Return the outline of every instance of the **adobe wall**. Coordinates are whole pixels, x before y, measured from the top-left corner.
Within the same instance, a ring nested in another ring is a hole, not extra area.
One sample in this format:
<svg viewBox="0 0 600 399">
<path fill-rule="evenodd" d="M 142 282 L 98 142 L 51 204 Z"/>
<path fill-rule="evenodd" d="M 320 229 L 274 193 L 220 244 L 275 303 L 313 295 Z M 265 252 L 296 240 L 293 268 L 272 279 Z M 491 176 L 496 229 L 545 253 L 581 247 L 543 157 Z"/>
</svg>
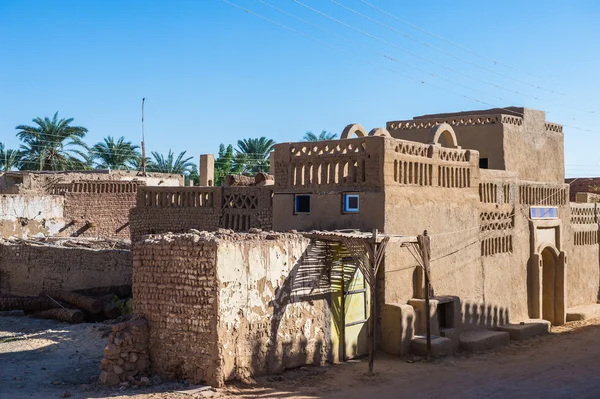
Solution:
<svg viewBox="0 0 600 399">
<path fill-rule="evenodd" d="M 77 181 L 66 184 L 56 184 L 53 188 L 53 193 L 64 196 L 64 217 L 66 224 L 61 231 L 62 235 L 92 237 L 107 237 L 128 239 L 130 235 L 129 226 L 129 211 L 134 207 L 138 188 L 146 183 L 137 181 L 100 182 L 94 181 Z"/>
<path fill-rule="evenodd" d="M 6 195 L 0 195 L 0 238 L 5 238 L 13 236 L 23 238 L 34 236 L 38 234 L 42 234 L 46 236 L 57 234 L 64 225 L 64 199 L 61 197 L 46 195 Z"/>
<path fill-rule="evenodd" d="M 60 184 L 67 184 L 79 181 L 113 182 L 120 181 L 140 181 L 152 186 L 184 186 L 184 175 L 148 172 L 146 176 L 138 176 L 138 171 L 102 170 L 91 170 L 89 171 L 26 171 L 8 172 L 0 175 L 0 193 L 21 194 L 52 194 L 55 185 Z"/>
<path fill-rule="evenodd" d="M 571 203 L 571 210 L 570 223 L 564 237 L 568 244 L 569 252 L 567 282 L 567 306 L 571 307 L 593 303 L 597 302 L 600 298 L 599 294 L 600 280 L 600 249 L 599 242 L 598 205 L 594 203 L 586 204 L 579 204 Z"/>
<path fill-rule="evenodd" d="M 5 241 L 0 241 L 0 295 L 11 295 L 36 296 L 44 291 L 63 290 L 69 291 L 99 287 L 125 285 L 131 284 L 132 263 L 131 252 L 127 250 L 103 250 L 83 248 L 74 248 L 26 243 L 12 243 Z"/>
<path fill-rule="evenodd" d="M 306 364 L 325 362 L 327 358 L 330 317 L 326 295 L 307 286 L 307 275 L 300 271 L 303 256 L 309 244 L 308 240 L 297 235 L 213 233 L 202 233 L 154 235 L 134 244 L 133 292 L 137 310 L 150 322 L 150 354 L 154 372 L 166 378 L 186 379 L 192 383 L 206 383 L 221 387 L 226 380 L 244 378 Z"/>
<path fill-rule="evenodd" d="M 561 125 L 547 122 L 543 111 L 514 107 L 507 108 L 421 116 L 405 121 L 391 121 L 387 123 L 387 128 L 391 135 L 396 138 L 420 142 L 427 142 L 429 133 L 436 125 L 447 123 L 454 129 L 460 146 L 465 149 L 473 149 L 479 151 L 481 158 L 489 158 L 489 168 L 516 172 L 521 179 L 542 182 L 564 182 L 564 138 Z"/>
<path fill-rule="evenodd" d="M 328 361 L 331 344 L 331 314 L 329 310 L 329 293 L 311 285 L 316 282 L 313 269 L 302 262 L 309 248 L 309 240 L 299 236 L 287 235 L 272 236 L 268 241 L 260 236 L 248 235 L 240 241 L 225 241 L 218 244 L 217 261 L 217 276 L 219 283 L 219 319 L 218 328 L 220 340 L 223 376 L 225 380 L 246 378 L 252 376 L 281 372 L 285 369 L 311 364 L 321 365 Z"/>
<path fill-rule="evenodd" d="M 578 202 L 576 197 L 578 193 L 598 193 L 600 190 L 600 178 L 571 178 L 569 179 L 565 179 L 565 182 L 569 184 L 571 188 L 570 195 L 570 201 L 573 202 L 577 201 Z"/>
<path fill-rule="evenodd" d="M 272 230 L 273 209 L 272 186 L 242 186 L 238 187 L 180 187 L 176 188 L 148 187 L 141 189 L 137 197 L 136 205 L 131 211 L 129 220 L 131 225 L 131 240 L 135 241 L 148 234 L 156 234 L 170 232 L 181 233 L 191 229 L 212 231 L 219 228 L 223 228 L 239 231 L 247 231 L 251 228 L 258 228 L 264 230 Z"/>
<path fill-rule="evenodd" d="M 529 220 L 529 206 L 534 205 L 557 206 L 563 239 L 557 245 L 558 249 L 575 255 L 570 258 L 567 275 L 567 307 L 577 303 L 594 303 L 589 299 L 598 293 L 598 261 L 592 258 L 579 260 L 582 252 L 573 249 L 568 238 L 570 234 L 569 221 L 568 186 L 520 181 L 512 173 L 484 170 L 474 174 L 469 187 L 441 188 L 391 184 L 386 187 L 386 233 L 412 235 L 420 235 L 425 228 L 431 236 L 431 279 L 436 296 L 459 296 L 462 306 L 461 320 L 465 327 L 480 325 L 491 327 L 511 320 L 516 321 L 529 319 L 528 285 L 530 278 L 530 266 L 532 235 L 541 234 L 532 229 Z M 384 288 L 380 303 L 403 304 L 420 293 L 419 283 L 422 284 L 420 267 L 407 249 L 390 244 L 386 253 L 384 269 L 378 280 Z M 588 278 L 581 279 L 586 275 L 592 276 L 592 281 Z"/>
<path fill-rule="evenodd" d="M 525 108 L 522 125 L 514 124 L 504 124 L 505 155 L 507 170 L 516 171 L 520 179 L 541 182 L 550 182 L 563 183 L 565 174 L 564 161 L 564 138 L 561 125 L 546 122 L 545 112 Z"/>
<path fill-rule="evenodd" d="M 200 235 L 188 234 L 153 237 L 133 244 L 133 283 L 132 288 L 136 311 L 148 320 L 150 332 L 150 357 L 153 373 L 168 379 L 185 379 L 194 384 L 205 381 L 214 385 L 220 372 L 217 327 L 218 303 L 218 293 L 216 277 L 216 267 L 217 245 L 215 241 L 203 240 Z"/>
<path fill-rule="evenodd" d="M 370 230 L 374 228 L 383 229 L 383 151 L 386 141 L 384 137 L 363 137 L 358 138 L 310 143 L 282 143 L 276 145 L 274 155 L 275 191 L 273 205 L 273 229 L 277 231 L 288 231 L 293 229 L 303 231 L 316 229 L 329 230 L 348 228 Z M 343 193 L 360 193 L 360 213 L 343 213 Z M 307 214 L 295 214 L 295 194 L 309 194 L 311 198 L 311 211 Z"/>
</svg>

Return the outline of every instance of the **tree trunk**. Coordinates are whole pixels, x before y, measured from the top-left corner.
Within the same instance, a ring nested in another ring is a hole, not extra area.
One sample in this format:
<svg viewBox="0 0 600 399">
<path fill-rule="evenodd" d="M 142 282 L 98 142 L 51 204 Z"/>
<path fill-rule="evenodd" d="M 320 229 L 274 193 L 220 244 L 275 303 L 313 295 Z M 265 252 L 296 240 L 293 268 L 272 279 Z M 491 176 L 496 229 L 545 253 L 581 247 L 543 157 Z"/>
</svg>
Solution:
<svg viewBox="0 0 600 399">
<path fill-rule="evenodd" d="M 53 292 L 47 294 L 51 297 L 56 300 L 61 300 L 65 302 L 87 311 L 94 314 L 102 312 L 102 301 L 75 293 L 60 291 Z"/>
<path fill-rule="evenodd" d="M 84 318 L 84 314 L 80 310 L 72 309 L 57 308 L 44 311 L 34 313 L 30 316 L 48 319 L 52 319 L 73 324 L 77 324 L 83 322 Z"/>
<path fill-rule="evenodd" d="M 121 314 L 120 309 L 112 302 L 105 301 L 102 305 L 103 305 L 103 315 L 110 319 L 114 319 L 120 316 Z"/>
<path fill-rule="evenodd" d="M 0 296 L 0 311 L 21 310 L 28 312 L 35 311 L 41 311 L 61 307 L 57 303 L 48 298 L 36 297 Z"/>
<path fill-rule="evenodd" d="M 270 185 L 274 185 L 274 178 L 273 176 L 263 172 L 260 172 L 255 175 L 254 181 L 255 185 L 259 186 Z"/>
<path fill-rule="evenodd" d="M 226 179 L 225 180 L 226 186 L 249 186 L 254 185 L 255 178 L 251 177 L 242 175 L 229 175 L 224 178 Z"/>
</svg>

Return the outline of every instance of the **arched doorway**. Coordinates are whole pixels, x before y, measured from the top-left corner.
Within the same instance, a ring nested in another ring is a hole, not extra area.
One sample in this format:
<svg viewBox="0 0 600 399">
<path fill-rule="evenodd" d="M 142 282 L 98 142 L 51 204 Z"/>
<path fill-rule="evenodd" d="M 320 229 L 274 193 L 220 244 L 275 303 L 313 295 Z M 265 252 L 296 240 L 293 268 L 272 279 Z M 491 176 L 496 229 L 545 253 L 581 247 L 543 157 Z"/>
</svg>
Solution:
<svg viewBox="0 0 600 399">
<path fill-rule="evenodd" d="M 553 251 L 548 246 L 541 252 L 542 262 L 542 318 L 551 322 L 553 325 L 556 324 L 557 319 L 556 315 L 557 311 L 557 305 L 556 301 L 557 297 L 557 278 L 559 277 L 557 271 L 557 260 Z"/>
</svg>

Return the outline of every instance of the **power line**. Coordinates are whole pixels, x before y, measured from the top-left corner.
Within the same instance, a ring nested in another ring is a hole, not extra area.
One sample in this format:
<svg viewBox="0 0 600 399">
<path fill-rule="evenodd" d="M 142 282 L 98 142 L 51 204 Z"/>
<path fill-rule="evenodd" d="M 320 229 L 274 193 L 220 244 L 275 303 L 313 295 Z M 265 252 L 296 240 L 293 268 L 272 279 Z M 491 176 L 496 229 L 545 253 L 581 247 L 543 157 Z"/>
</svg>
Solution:
<svg viewBox="0 0 600 399">
<path fill-rule="evenodd" d="M 277 11 L 302 22 L 322 31 L 332 35 L 357 46 L 363 48 L 388 60 L 410 68 L 433 77 L 441 80 L 478 93 L 495 98 L 499 100 L 505 100 L 501 97 L 487 93 L 459 83 L 450 79 L 444 77 L 427 71 L 415 66 L 403 62 L 387 54 L 382 54 L 363 44 L 350 39 L 337 33 L 328 30 L 324 28 L 277 7 L 262 0 L 256 0 L 261 3 Z"/>
<path fill-rule="evenodd" d="M 442 37 L 404 20 L 391 13 L 380 8 L 372 4 L 365 0 L 358 0 L 376 10 L 400 22 L 424 33 L 449 44 L 469 53 L 498 65 L 520 72 L 538 79 L 550 81 L 552 83 L 557 83 L 547 79 L 519 69 L 515 67 L 506 64 L 497 60 L 484 55 L 478 53 L 463 46 Z"/>
<path fill-rule="evenodd" d="M 507 111 L 510 114 L 525 115 L 521 112 L 512 110 L 472 97 L 451 90 L 414 77 L 406 74 L 395 69 L 383 66 L 363 57 L 357 55 L 353 53 L 335 46 L 302 32 L 287 26 L 281 23 L 268 18 L 262 15 L 242 7 L 227 0 L 220 0 L 223 2 L 233 7 L 264 20 L 268 22 L 300 35 L 335 50 L 368 63 L 400 75 L 406 78 L 438 89 L 467 99 L 471 101 L 485 105 L 494 108 Z M 563 127 L 568 127 L 579 130 L 592 132 L 591 130 L 574 126 L 562 124 Z M 357 30 L 357 29 L 340 21 L 338 22 L 344 25 L 347 25 L 350 29 Z M 309 5 L 304 7 L 314 10 Z M 327 16 L 327 17 L 336 21 L 335 18 Z M 322 13 L 316 9 L 315 12 Z M 298 3 L 298 0 L 291 0 Z M 370 35 L 365 32 L 368 37 Z"/>
<path fill-rule="evenodd" d="M 396 33 L 408 39 L 416 42 L 424 46 L 432 49 L 445 55 L 460 61 L 484 70 L 529 86 L 555 94 L 566 95 L 562 93 L 523 81 L 501 73 L 462 58 L 436 47 L 426 42 L 422 41 L 392 27 L 370 17 L 334 0 L 328 0 L 331 2 L 342 8 L 370 21 Z"/>
<path fill-rule="evenodd" d="M 430 59 L 422 56 L 379 37 L 371 34 L 333 17 L 308 5 L 297 0 L 291 0 L 294 2 L 314 12 L 339 24 L 375 40 L 413 56 L 460 75 L 489 85 L 497 88 L 521 95 L 526 95 L 518 91 L 506 88 L 494 83 L 470 75 Z M 537 96 L 532 98 L 537 99 Z"/>
<path fill-rule="evenodd" d="M 428 58 L 420 55 L 369 33 L 333 17 L 298 0 L 291 0 L 294 2 L 314 12 L 339 24 L 366 36 L 406 53 L 420 59 L 465 77 L 491 86 L 503 90 L 522 96 L 531 98 L 538 101 L 546 102 L 546 103 L 584 112 L 595 113 L 595 111 L 590 111 L 563 105 L 539 98 L 539 97 L 508 88 L 481 78 L 476 77 L 460 71 L 456 69 Z"/>
</svg>

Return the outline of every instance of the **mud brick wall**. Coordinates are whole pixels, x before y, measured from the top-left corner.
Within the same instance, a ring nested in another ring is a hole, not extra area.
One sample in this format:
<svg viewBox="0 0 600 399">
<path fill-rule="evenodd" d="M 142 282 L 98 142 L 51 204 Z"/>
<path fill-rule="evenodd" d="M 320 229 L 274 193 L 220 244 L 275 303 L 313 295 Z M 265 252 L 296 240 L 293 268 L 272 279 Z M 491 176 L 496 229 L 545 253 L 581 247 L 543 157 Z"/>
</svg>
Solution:
<svg viewBox="0 0 600 399">
<path fill-rule="evenodd" d="M 112 332 L 104 351 L 105 356 L 102 360 L 100 366 L 101 372 L 99 378 L 100 383 L 106 385 L 116 385 L 122 382 L 130 382 L 136 385 L 143 385 L 145 381 L 140 378 L 147 376 L 150 370 L 149 351 L 149 338 L 148 325 L 146 320 L 140 317 L 136 317 L 128 321 L 112 326 Z"/>
<path fill-rule="evenodd" d="M 134 261 L 133 288 L 136 310 L 148 320 L 150 329 L 150 353 L 153 372 L 170 379 L 186 379 L 192 383 L 204 383 L 221 387 L 225 381 L 274 372 L 307 364 L 320 364 L 327 361 L 330 351 L 330 329 L 329 294 L 312 284 L 319 280 L 320 272 L 313 267 L 304 268 L 303 258 L 310 241 L 298 235 L 268 233 L 248 234 L 213 232 L 155 235 L 133 245 Z"/>
<path fill-rule="evenodd" d="M 330 288 L 321 286 L 323 275 L 328 276 L 322 261 L 309 259 L 310 240 L 298 235 L 259 233 L 219 238 L 217 257 L 217 272 L 219 296 L 218 330 L 222 380 L 245 380 L 249 377 L 280 372 L 285 369 L 303 366 L 307 364 L 322 365 L 330 360 L 331 342 Z"/>
<path fill-rule="evenodd" d="M 184 234 L 179 236 L 159 237 L 134 244 L 133 251 L 134 255 L 133 292 L 136 312 L 147 318 L 150 329 L 150 351 L 153 373 L 168 379 L 188 379 L 191 383 L 214 382 L 218 366 L 217 337 L 217 291 L 215 278 L 216 243 L 202 240 L 193 234 Z"/>
<path fill-rule="evenodd" d="M 137 196 L 136 206 L 132 209 L 129 217 L 132 243 L 148 234 L 183 233 L 191 229 L 213 231 L 222 228 L 230 229 L 236 231 L 247 231 L 251 228 L 258 228 L 264 230 L 271 230 L 273 214 L 272 188 L 266 186 L 243 186 L 239 187 L 147 187 L 141 188 Z"/>
<path fill-rule="evenodd" d="M 0 295 L 38 295 L 42 292 L 60 290 L 71 291 L 99 287 L 125 285 L 131 284 L 132 262 L 131 252 L 127 250 L 98 250 L 83 248 L 68 248 L 56 246 L 21 243 L 15 244 L 0 241 Z"/>
<path fill-rule="evenodd" d="M 128 239 L 130 235 L 129 228 L 129 212 L 135 205 L 136 193 L 139 186 L 146 184 L 142 182 L 110 182 L 78 181 L 73 183 L 56 185 L 55 192 L 64 195 L 64 218 L 67 224 L 64 228 L 64 235 L 92 237 L 107 237 Z"/>
</svg>

